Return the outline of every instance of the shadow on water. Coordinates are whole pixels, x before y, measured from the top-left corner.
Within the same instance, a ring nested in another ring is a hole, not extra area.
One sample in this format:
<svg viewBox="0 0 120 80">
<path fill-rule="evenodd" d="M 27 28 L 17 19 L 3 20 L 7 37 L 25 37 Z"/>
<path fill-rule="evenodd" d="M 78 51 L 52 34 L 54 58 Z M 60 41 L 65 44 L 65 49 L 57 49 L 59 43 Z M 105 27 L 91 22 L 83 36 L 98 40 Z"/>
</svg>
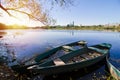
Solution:
<svg viewBox="0 0 120 80">
<path fill-rule="evenodd" d="M 46 76 L 42 79 L 45 80 L 106 80 L 107 76 L 107 73 L 103 70 L 105 70 L 105 65 L 106 61 L 104 60 L 103 60 L 99 62 L 94 65 L 87 67 L 83 69 L 76 70 L 71 72 L 69 72 L 58 74 Z"/>
</svg>

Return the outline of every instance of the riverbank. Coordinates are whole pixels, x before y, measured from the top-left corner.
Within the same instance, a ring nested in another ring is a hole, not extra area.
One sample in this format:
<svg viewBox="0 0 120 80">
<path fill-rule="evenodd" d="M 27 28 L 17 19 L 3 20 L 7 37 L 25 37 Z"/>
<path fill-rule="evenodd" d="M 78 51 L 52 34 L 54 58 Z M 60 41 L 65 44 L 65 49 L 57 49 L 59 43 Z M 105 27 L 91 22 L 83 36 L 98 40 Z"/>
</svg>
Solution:
<svg viewBox="0 0 120 80">
<path fill-rule="evenodd" d="M 9 55 L 7 48 L 5 47 L 5 43 L 4 45 L 0 40 L 0 80 L 14 80 L 16 76 L 14 71 L 7 65 L 8 53 Z"/>
<path fill-rule="evenodd" d="M 3 80 L 14 80 L 16 76 L 16 75 L 12 69 L 5 64 L 0 64 L 0 79 Z"/>
<path fill-rule="evenodd" d="M 115 27 L 117 26 L 105 26 L 107 27 L 103 26 L 98 26 L 100 25 L 96 26 L 98 25 L 94 26 L 46 26 L 34 28 L 32 29 L 46 29 L 50 30 L 48 29 L 57 30 L 91 30 L 95 31 L 93 30 L 97 31 L 95 30 L 100 31 L 111 31 L 120 32 L 120 26 Z"/>
</svg>

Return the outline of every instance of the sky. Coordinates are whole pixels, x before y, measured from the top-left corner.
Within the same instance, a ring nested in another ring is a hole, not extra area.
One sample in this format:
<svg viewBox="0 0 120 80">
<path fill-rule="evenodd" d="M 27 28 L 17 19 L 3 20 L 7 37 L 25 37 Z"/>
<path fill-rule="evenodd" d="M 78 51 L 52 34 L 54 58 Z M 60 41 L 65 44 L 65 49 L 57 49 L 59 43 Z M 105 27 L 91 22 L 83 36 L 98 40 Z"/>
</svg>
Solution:
<svg viewBox="0 0 120 80">
<path fill-rule="evenodd" d="M 73 0 L 75 1 L 74 4 L 74 5 L 64 9 L 58 7 L 56 8 L 51 12 L 54 19 L 55 18 L 57 21 L 57 23 L 55 24 L 60 25 L 65 25 L 73 22 L 73 20 L 75 24 L 78 25 L 92 25 L 107 24 L 120 23 L 120 0 Z"/>
<path fill-rule="evenodd" d="M 102 25 L 107 24 L 120 23 L 120 0 L 72 0 L 74 1 L 73 5 L 71 5 L 64 7 L 66 6 L 62 7 L 57 6 L 59 5 L 54 5 L 54 8 L 51 10 L 49 10 L 49 13 L 52 18 L 56 20 L 56 25 L 66 25 L 73 22 L 74 20 L 75 25 L 95 25 L 104 24 Z M 5 13 L 4 12 L 4 17 L 2 17 L 0 18 L 0 22 L 7 23 L 7 24 L 11 24 L 15 23 L 20 24 L 31 26 L 40 26 L 41 24 L 40 22 L 36 22 L 31 20 L 28 19 L 30 18 L 25 18 L 24 20 L 25 15 L 19 16 L 18 15 L 19 19 L 20 20 L 8 18 L 7 14 Z M 45 5 L 44 3 L 44 7 L 47 9 L 51 8 L 50 7 L 47 2 Z M 18 14 L 17 12 L 16 16 Z M 0 11 L 1 13 L 1 9 Z"/>
</svg>

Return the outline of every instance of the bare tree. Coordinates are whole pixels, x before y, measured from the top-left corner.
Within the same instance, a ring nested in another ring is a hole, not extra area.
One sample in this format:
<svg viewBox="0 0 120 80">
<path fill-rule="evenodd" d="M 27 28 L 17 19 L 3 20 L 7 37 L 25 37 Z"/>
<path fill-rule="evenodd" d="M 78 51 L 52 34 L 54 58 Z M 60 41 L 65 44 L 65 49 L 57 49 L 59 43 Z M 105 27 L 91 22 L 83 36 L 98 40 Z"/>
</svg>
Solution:
<svg viewBox="0 0 120 80">
<path fill-rule="evenodd" d="M 43 5 L 45 4 L 41 4 L 41 1 L 43 0 L 0 0 L 0 8 L 8 14 L 9 16 L 14 17 L 16 17 L 12 14 L 12 10 L 13 11 L 25 14 L 31 19 L 39 21 L 44 24 L 46 24 L 50 22 L 51 22 L 49 16 L 48 12 L 45 12 L 45 10 L 43 10 L 42 5 Z M 44 2 L 50 1 L 51 3 L 51 5 L 57 4 L 61 6 L 63 6 L 67 4 L 72 4 L 72 0 L 44 0 Z M 1 12 L 0 14 L 2 14 Z"/>
</svg>

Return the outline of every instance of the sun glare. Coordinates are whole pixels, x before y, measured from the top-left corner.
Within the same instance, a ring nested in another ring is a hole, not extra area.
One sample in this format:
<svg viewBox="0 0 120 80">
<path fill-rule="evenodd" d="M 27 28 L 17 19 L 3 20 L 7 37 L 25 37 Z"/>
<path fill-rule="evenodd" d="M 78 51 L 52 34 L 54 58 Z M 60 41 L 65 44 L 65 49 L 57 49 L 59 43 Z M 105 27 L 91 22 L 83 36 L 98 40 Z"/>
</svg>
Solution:
<svg viewBox="0 0 120 80">
<path fill-rule="evenodd" d="M 16 15 L 18 16 L 14 16 L 17 18 L 11 17 L 9 17 L 7 23 L 7 24 L 11 25 L 15 24 L 22 25 L 27 25 L 27 19 L 29 19 L 25 16 L 21 14 Z"/>
<path fill-rule="evenodd" d="M 14 15 L 14 17 L 11 17 L 6 13 L 2 10 L 0 10 L 0 13 L 2 13 L 1 17 L 0 15 L 1 19 L 0 17 L 0 22 L 5 24 L 8 25 L 22 25 L 30 27 L 37 26 L 42 26 L 42 24 L 40 22 L 31 20 L 29 18 L 27 15 L 17 12 L 13 11 L 11 11 L 12 15 Z"/>
</svg>

